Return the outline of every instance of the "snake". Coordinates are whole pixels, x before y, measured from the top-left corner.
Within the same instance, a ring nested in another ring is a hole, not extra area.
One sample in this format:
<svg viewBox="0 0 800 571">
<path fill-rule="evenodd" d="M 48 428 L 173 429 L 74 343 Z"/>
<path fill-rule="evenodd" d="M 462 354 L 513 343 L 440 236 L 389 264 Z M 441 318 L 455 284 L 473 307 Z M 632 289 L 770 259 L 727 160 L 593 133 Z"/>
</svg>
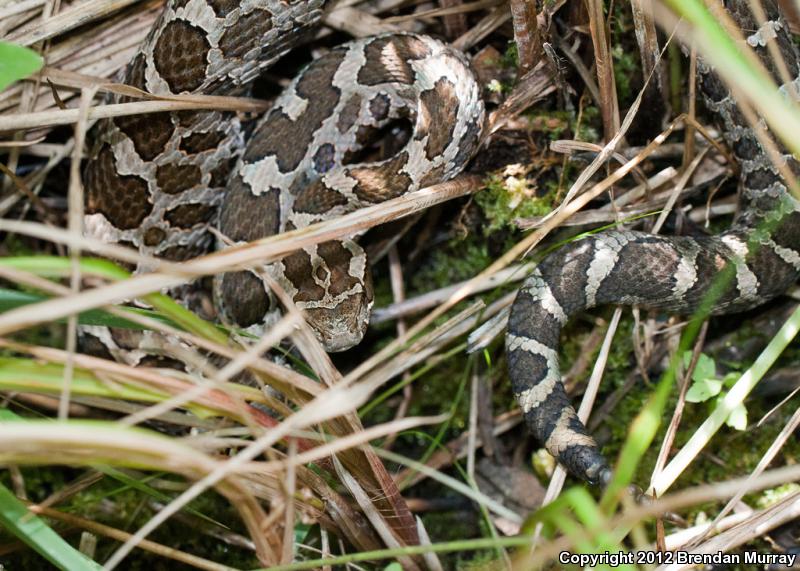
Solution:
<svg viewBox="0 0 800 571">
<path fill-rule="evenodd" d="M 558 353 L 560 332 L 571 316 L 588 308 L 606 304 L 625 305 L 689 315 L 703 307 L 715 315 L 749 310 L 785 292 L 800 276 L 800 202 L 792 196 L 777 166 L 773 163 L 731 93 L 708 63 L 698 60 L 698 82 L 706 106 L 717 118 L 726 142 L 741 170 L 741 202 L 739 216 L 728 230 L 714 236 L 689 237 L 681 236 L 669 237 L 634 231 L 608 231 L 575 241 L 547 256 L 524 281 L 510 309 L 505 345 L 512 389 L 531 432 L 571 474 L 592 484 L 607 484 L 612 476 L 612 469 L 574 410 L 565 391 L 559 370 Z M 789 96 L 800 83 L 800 60 L 786 23 L 774 1 L 761 1 L 768 20 L 759 24 L 745 1 L 727 1 L 728 12 L 747 36 L 745 40 L 780 85 L 780 73 L 769 53 L 769 43 L 774 43 L 787 66 L 792 85 L 779 88 Z M 800 171 L 798 161 L 782 144 L 776 143 L 782 164 L 796 176 Z M 729 275 L 729 280 L 716 278 Z"/>
<path fill-rule="evenodd" d="M 233 111 L 186 111 L 104 119 L 90 133 L 92 148 L 84 173 L 86 196 L 85 232 L 94 238 L 130 246 L 149 256 L 182 261 L 207 251 L 298 229 L 456 177 L 478 150 L 487 119 L 480 88 L 463 53 L 427 35 L 392 33 L 352 41 L 331 49 L 304 68 L 255 124 Z M 634 231 L 607 231 L 570 243 L 546 257 L 525 280 L 511 307 L 505 343 L 510 381 L 528 428 L 570 473 L 590 483 L 607 483 L 611 469 L 574 410 L 563 388 L 558 362 L 559 334 L 571 315 L 602 304 L 628 305 L 677 313 L 695 313 L 713 289 L 714 276 L 729 271 L 733 279 L 714 299 L 711 314 L 748 310 L 784 292 L 800 275 L 800 207 L 728 90 L 710 66 L 700 60 L 697 73 L 706 107 L 718 118 L 725 139 L 741 169 L 742 205 L 732 228 L 716 236 L 668 237 Z M 147 38 L 122 73 L 121 81 L 155 95 L 199 94 L 244 96 L 251 94 L 255 79 L 315 30 L 328 6 L 324 0 L 168 0 Z M 264 271 L 290 295 L 327 351 L 342 351 L 357 344 L 365 333 L 373 300 L 368 261 L 357 236 L 306 247 L 266 267 L 232 271 L 213 277 L 213 299 L 221 321 L 257 333 L 274 322 L 276 303 L 263 275 Z M 772 0 L 763 0 L 769 21 L 759 26 L 743 0 L 730 0 L 727 9 L 749 37 L 745 38 L 776 78 L 779 72 L 766 54 L 771 41 L 781 50 L 792 77 L 799 76 L 798 56 L 786 24 Z M 407 143 L 392 156 L 369 161 L 359 160 L 377 132 L 400 119 L 412 124 Z M 784 165 L 797 174 L 798 161 L 778 143 Z"/>
<path fill-rule="evenodd" d="M 248 242 L 300 228 L 448 180 L 463 170 L 476 151 L 486 118 L 479 87 L 464 54 L 426 35 L 395 33 L 355 40 L 332 49 L 304 68 L 254 126 L 229 111 L 185 112 L 119 117 L 103 121 L 92 134 L 91 156 L 85 168 L 85 232 L 98 240 L 131 246 L 144 255 L 180 261 L 217 247 Z M 156 95 L 249 95 L 255 79 L 315 29 L 326 6 L 322 0 L 170 0 L 120 79 L 126 84 Z M 219 274 L 213 280 L 213 301 L 222 322 L 257 335 L 272 325 L 280 312 L 263 271 L 289 295 L 327 351 L 342 351 L 359 343 L 366 331 L 374 298 L 366 253 L 354 237 L 308 246 L 269 266 Z M 378 133 L 399 120 L 411 125 L 409 141 L 387 159 L 359 160 Z M 106 345 L 120 342 L 107 332 L 99 334 Z"/>
</svg>

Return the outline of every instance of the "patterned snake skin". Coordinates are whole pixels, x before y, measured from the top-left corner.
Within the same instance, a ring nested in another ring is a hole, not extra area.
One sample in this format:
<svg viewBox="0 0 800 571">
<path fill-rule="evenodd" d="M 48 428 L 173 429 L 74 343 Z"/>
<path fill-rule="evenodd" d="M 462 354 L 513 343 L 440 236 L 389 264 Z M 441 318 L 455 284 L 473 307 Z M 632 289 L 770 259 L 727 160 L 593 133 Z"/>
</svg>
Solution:
<svg viewBox="0 0 800 571">
<path fill-rule="evenodd" d="M 303 227 L 449 179 L 459 173 L 476 150 L 484 121 L 484 106 L 464 55 L 427 36 L 396 34 L 357 40 L 329 51 L 302 71 L 247 137 L 241 121 L 233 113 L 209 112 L 162 113 L 105 120 L 94 134 L 95 148 L 84 175 L 87 199 L 86 232 L 99 239 L 131 245 L 144 254 L 180 261 L 203 252 L 213 243 L 211 225 L 236 244 Z M 200 93 L 218 95 L 243 95 L 261 72 L 289 50 L 321 18 L 324 0 L 170 0 L 141 49 L 127 68 L 123 82 L 155 94 Z M 265 269 L 292 297 L 328 351 L 344 350 L 360 342 L 368 323 L 373 298 L 365 252 L 353 240 L 326 242 L 295 253 Z M 215 306 L 225 322 L 259 333 L 274 316 L 273 299 L 257 272 L 244 271 L 217 276 L 214 281 Z M 402 117 L 413 125 L 407 145 L 388 159 L 372 162 L 353 162 L 377 130 Z"/>
<path fill-rule="evenodd" d="M 789 194 L 786 186 L 726 88 L 705 64 L 699 63 L 699 80 L 706 106 L 718 116 L 726 140 L 742 170 L 742 206 L 740 216 L 731 229 L 718 236 L 699 238 L 658 236 L 639 232 L 606 232 L 572 243 L 547 257 L 521 287 L 511 310 L 506 341 L 510 379 L 530 430 L 572 474 L 591 483 L 606 483 L 611 475 L 610 468 L 570 404 L 561 381 L 557 356 L 560 331 L 571 315 L 601 304 L 618 304 L 690 314 L 698 308 L 720 272 L 731 270 L 731 283 L 715 301 L 712 314 L 730 313 L 752 308 L 784 292 L 800 276 L 800 204 Z M 747 41 L 780 84 L 779 75 L 767 52 L 767 44 L 775 41 L 794 79 L 800 75 L 800 64 L 786 24 L 771 0 L 763 2 L 769 21 L 763 26 L 757 25 L 744 0 L 730 1 L 727 8 L 747 37 Z M 797 175 L 800 171 L 798 161 L 779 144 L 788 167 Z"/>
<path fill-rule="evenodd" d="M 248 135 L 238 115 L 216 111 L 168 113 L 104 120 L 93 133 L 95 150 L 85 172 L 87 195 L 86 230 L 93 237 L 134 246 L 145 254 L 180 260 L 202 253 L 213 244 L 212 225 L 233 242 L 248 241 L 314 223 L 450 178 L 459 172 L 475 152 L 485 118 L 478 88 L 462 54 L 428 37 L 396 33 L 352 42 L 328 52 L 304 70 Z M 800 210 L 722 83 L 701 62 L 700 81 L 707 107 L 717 114 L 742 172 L 743 209 L 732 229 L 716 237 L 664 237 L 634 232 L 607 232 L 573 243 L 548 257 L 525 282 L 512 306 L 506 343 L 512 386 L 531 430 L 572 474 L 591 482 L 607 482 L 610 469 L 571 406 L 562 386 L 557 356 L 560 330 L 572 314 L 597 305 L 615 303 L 687 313 L 697 309 L 720 270 L 733 268 L 733 284 L 715 301 L 714 314 L 748 309 L 785 291 L 800 273 Z M 219 95 L 247 95 L 252 81 L 320 21 L 325 0 L 170 0 L 148 38 L 126 70 L 124 82 L 155 94 L 201 93 Z M 352 239 L 304 249 L 266 268 L 305 312 L 327 350 L 341 350 L 356 344 L 364 334 L 372 301 L 365 253 Z M 258 273 L 244 271 L 215 277 L 214 300 L 225 322 L 257 330 L 269 322 L 273 302 Z M 798 77 L 798 56 L 772 0 L 763 2 L 771 21 L 759 30 L 743 0 L 735 0 L 729 9 L 775 77 L 764 46 L 775 41 L 794 77 Z M 410 140 L 397 154 L 379 162 L 351 164 L 372 133 L 400 117 L 414 125 Z M 798 161 L 781 148 L 789 168 L 798 173 Z"/>
</svg>

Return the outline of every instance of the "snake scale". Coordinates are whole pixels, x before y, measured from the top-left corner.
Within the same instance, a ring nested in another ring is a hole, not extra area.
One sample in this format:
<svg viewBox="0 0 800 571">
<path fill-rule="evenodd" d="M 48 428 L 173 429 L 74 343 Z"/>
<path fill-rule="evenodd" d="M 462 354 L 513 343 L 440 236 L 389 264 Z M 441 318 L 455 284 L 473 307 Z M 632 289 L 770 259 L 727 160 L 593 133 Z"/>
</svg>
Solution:
<svg viewBox="0 0 800 571">
<path fill-rule="evenodd" d="M 245 242 L 308 225 L 445 180 L 459 173 L 477 150 L 485 115 L 477 84 L 462 53 L 430 38 L 412 34 L 391 34 L 354 41 L 331 50 L 305 68 L 251 130 L 236 114 L 217 111 L 166 113 L 103 120 L 92 133 L 93 152 L 85 170 L 87 233 L 94 237 L 131 246 L 148 255 L 180 260 L 202 253 L 216 242 L 212 227 L 233 243 Z M 511 309 L 506 342 L 510 379 L 530 430 L 571 473 L 590 482 L 607 482 L 610 469 L 570 405 L 561 382 L 557 356 L 560 330 L 573 313 L 610 302 L 691 314 L 707 293 L 716 274 L 726 267 L 733 268 L 733 284 L 715 301 L 714 314 L 748 309 L 783 292 L 796 280 L 800 271 L 800 210 L 722 82 L 701 62 L 699 77 L 707 107 L 716 114 L 742 171 L 743 209 L 732 229 L 714 238 L 664 237 L 634 232 L 605 232 L 568 245 L 546 258 L 522 286 Z M 218 95 L 248 95 L 257 76 L 287 52 L 318 23 L 326 6 L 324 0 L 169 0 L 151 32 L 124 72 L 123 82 L 155 94 L 200 93 Z M 353 238 L 302 249 L 265 269 L 292 296 L 328 351 L 342 350 L 359 343 L 368 322 L 372 297 L 366 254 Z M 240 271 L 214 277 L 214 300 L 224 322 L 257 331 L 269 326 L 275 303 L 258 272 Z M 766 28 L 756 25 L 743 0 L 729 2 L 730 11 L 766 63 L 766 42 L 776 42 L 794 78 L 798 76 L 798 58 L 786 27 L 771 1 L 764 1 L 770 20 Z M 352 162 L 374 133 L 400 117 L 414 126 L 408 143 L 392 157 L 372 162 Z M 787 165 L 797 173 L 797 161 L 782 148 Z"/>
</svg>

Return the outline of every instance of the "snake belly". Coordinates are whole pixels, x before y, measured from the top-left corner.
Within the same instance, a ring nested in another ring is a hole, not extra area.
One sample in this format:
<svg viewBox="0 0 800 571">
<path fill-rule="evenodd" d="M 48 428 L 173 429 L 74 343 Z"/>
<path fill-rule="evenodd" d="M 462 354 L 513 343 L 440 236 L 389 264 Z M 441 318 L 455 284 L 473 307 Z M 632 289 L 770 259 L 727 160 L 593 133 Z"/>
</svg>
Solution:
<svg viewBox="0 0 800 571">
<path fill-rule="evenodd" d="M 592 483 L 606 483 L 611 475 L 609 465 L 577 416 L 565 392 L 560 376 L 558 359 L 559 333 L 569 318 L 576 313 L 601 304 L 616 304 L 688 314 L 695 312 L 714 286 L 716 276 L 729 272 L 730 280 L 714 299 L 712 313 L 719 314 L 750 309 L 784 292 L 800 276 L 800 204 L 790 195 L 786 185 L 725 86 L 708 65 L 699 62 L 698 77 L 707 108 L 716 114 L 726 140 L 741 168 L 741 214 L 731 228 L 720 235 L 700 238 L 659 236 L 638 232 L 610 231 L 571 243 L 547 257 L 525 281 L 511 308 L 506 339 L 509 376 L 529 429 L 571 474 Z M 775 42 L 794 79 L 800 75 L 798 55 L 785 22 L 772 0 L 762 2 L 770 21 L 759 27 L 744 0 L 727 3 L 730 14 L 747 36 L 747 41 L 780 85 L 780 76 L 767 51 L 768 42 Z M 800 173 L 798 161 L 779 144 L 783 159 L 794 174 Z"/>
<path fill-rule="evenodd" d="M 237 114 L 217 111 L 162 113 L 103 120 L 90 135 L 94 147 L 84 173 L 86 192 L 85 232 L 91 237 L 136 248 L 144 255 L 179 261 L 207 252 L 215 243 L 213 228 L 224 236 L 224 243 L 249 241 L 300 228 L 446 180 L 458 174 L 475 152 L 484 123 L 484 109 L 476 82 L 464 54 L 424 35 L 392 34 L 353 41 L 330 51 L 303 70 L 249 135 Z M 325 0 L 169 0 L 149 35 L 125 71 L 123 82 L 154 94 L 248 95 L 253 81 L 317 25 L 325 7 Z M 353 238 L 308 247 L 264 268 L 215 276 L 214 298 L 218 313 L 227 324 L 257 332 L 270 325 L 275 315 L 275 303 L 259 272 L 267 271 L 305 313 L 317 336 L 328 351 L 343 350 L 358 343 L 365 332 L 373 299 L 366 255 Z M 409 142 L 391 158 L 372 162 L 356 162 L 359 152 L 375 131 L 403 117 L 413 126 Z M 109 331 L 93 327 L 92 333 L 117 357 L 128 344 Z M 148 271 L 144 263 L 136 271 Z"/>
</svg>

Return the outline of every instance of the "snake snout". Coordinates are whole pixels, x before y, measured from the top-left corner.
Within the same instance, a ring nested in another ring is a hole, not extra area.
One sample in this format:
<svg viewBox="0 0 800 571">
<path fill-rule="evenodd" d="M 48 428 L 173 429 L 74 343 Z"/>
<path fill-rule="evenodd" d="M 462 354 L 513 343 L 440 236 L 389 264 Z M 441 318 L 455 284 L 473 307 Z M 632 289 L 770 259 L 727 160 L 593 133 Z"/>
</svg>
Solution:
<svg viewBox="0 0 800 571">
<path fill-rule="evenodd" d="M 333 308 L 318 307 L 314 308 L 305 308 L 306 319 L 327 352 L 339 352 L 344 351 L 360 343 L 366 332 L 372 305 L 372 296 L 363 292 L 350 295 L 347 299 Z"/>
</svg>

